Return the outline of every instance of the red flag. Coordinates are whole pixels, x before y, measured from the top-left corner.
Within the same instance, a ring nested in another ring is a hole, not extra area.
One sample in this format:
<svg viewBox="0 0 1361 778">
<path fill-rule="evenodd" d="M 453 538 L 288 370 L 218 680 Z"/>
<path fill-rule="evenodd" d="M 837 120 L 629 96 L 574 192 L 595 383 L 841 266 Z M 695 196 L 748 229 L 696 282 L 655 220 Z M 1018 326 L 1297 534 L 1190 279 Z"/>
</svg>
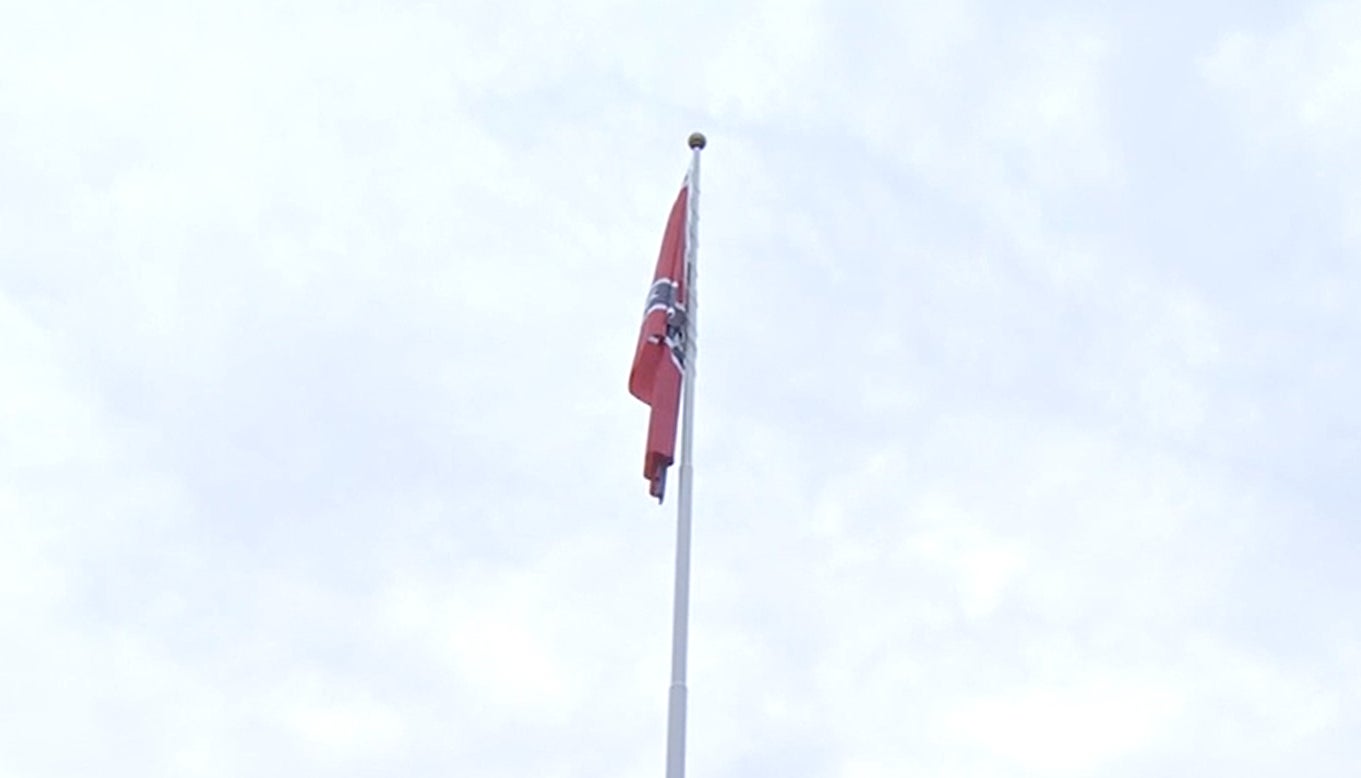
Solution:
<svg viewBox="0 0 1361 778">
<path fill-rule="evenodd" d="M 630 393 L 651 406 L 643 476 L 651 482 L 650 493 L 661 501 L 664 495 L 666 470 L 674 462 L 676 434 L 680 412 L 680 396 L 686 357 L 686 304 L 687 298 L 685 261 L 688 213 L 688 180 L 682 187 L 670 213 L 652 285 L 649 292 L 629 381 Z"/>
</svg>

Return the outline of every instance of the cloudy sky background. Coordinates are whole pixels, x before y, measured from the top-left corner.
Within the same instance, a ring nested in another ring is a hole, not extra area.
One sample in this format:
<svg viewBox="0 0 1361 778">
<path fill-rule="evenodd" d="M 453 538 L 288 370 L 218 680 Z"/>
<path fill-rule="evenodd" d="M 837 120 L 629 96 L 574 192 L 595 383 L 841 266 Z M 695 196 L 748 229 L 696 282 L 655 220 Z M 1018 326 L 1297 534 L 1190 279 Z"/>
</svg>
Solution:
<svg viewBox="0 0 1361 778">
<path fill-rule="evenodd" d="M 1260 3 L 878 2 L 397 2 L 49 3 L 0 6 L 0 776 L 658 776 L 663 766 L 674 528 L 671 508 L 650 503 L 640 470 L 647 409 L 626 394 L 628 365 L 666 214 L 687 165 L 686 134 L 705 130 L 689 773 L 717 777 L 1353 775 L 1361 759 L 1361 620 L 1356 611 L 1361 490 L 1361 312 L 1361 2 Z"/>
</svg>

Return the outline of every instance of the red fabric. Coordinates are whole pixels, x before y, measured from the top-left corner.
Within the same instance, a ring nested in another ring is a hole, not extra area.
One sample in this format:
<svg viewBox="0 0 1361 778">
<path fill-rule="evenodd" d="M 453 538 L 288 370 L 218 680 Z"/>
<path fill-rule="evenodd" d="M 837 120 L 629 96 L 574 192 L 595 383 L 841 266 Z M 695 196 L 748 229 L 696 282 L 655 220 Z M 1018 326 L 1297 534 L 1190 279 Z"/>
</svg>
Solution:
<svg viewBox="0 0 1361 778">
<path fill-rule="evenodd" d="M 688 212 L 688 188 L 683 186 L 671 210 L 647 303 L 629 379 L 630 393 L 651 406 L 644 465 L 644 476 L 650 483 L 650 493 L 661 501 L 664 495 L 666 470 L 674 461 L 685 350 L 685 249 Z"/>
</svg>

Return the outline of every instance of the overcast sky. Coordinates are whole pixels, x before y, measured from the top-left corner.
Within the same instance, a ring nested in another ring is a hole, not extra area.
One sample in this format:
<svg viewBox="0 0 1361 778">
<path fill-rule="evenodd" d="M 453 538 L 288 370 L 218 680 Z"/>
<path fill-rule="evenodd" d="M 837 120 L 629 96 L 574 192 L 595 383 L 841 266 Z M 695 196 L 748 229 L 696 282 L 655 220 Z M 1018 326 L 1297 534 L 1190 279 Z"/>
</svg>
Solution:
<svg viewBox="0 0 1361 778">
<path fill-rule="evenodd" d="M 295 775 L 640 778 L 663 774 L 675 511 L 650 500 L 641 471 L 647 409 L 627 394 L 627 372 L 666 216 L 686 168 L 691 130 L 709 134 L 703 165 L 689 764 L 693 777 L 1353 776 L 1361 762 L 1361 508 L 1361 264 L 1361 2 L 764 1 L 628 2 L 83 2 L 5 0 L 0 16 L 0 778 Z"/>
</svg>

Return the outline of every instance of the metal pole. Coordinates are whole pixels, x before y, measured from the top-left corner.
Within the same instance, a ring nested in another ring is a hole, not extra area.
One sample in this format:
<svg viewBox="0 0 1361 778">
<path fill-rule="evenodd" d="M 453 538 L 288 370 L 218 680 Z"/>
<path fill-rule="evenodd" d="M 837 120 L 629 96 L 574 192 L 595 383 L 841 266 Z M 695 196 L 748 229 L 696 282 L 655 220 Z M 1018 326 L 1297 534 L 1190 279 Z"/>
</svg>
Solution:
<svg viewBox="0 0 1361 778">
<path fill-rule="evenodd" d="M 685 373 L 683 377 L 680 479 L 679 484 L 671 681 L 669 692 L 666 778 L 683 778 L 685 769 L 685 743 L 687 702 L 686 669 L 687 663 L 692 481 L 693 477 L 692 444 L 697 347 L 697 304 L 696 273 L 700 154 L 706 143 L 705 136 L 693 132 L 688 142 L 693 154 L 688 179 L 686 242 L 685 247 L 686 295 L 686 346 Z"/>
</svg>

